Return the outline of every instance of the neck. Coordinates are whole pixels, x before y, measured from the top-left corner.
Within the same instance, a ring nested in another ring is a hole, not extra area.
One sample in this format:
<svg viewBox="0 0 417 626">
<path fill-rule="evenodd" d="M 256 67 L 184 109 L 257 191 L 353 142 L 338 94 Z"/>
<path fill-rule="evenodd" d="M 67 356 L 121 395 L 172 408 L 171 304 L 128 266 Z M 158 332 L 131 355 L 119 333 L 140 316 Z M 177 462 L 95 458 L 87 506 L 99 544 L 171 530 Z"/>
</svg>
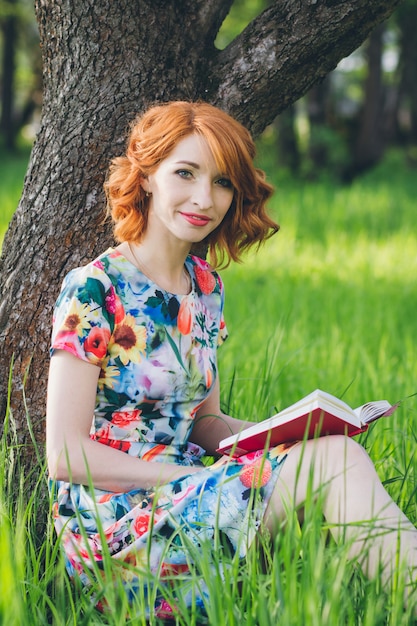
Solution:
<svg viewBox="0 0 417 626">
<path fill-rule="evenodd" d="M 189 274 L 184 265 L 189 249 L 183 250 L 180 254 L 178 250 L 172 251 L 165 250 L 161 253 L 160 249 L 152 249 L 144 243 L 138 244 L 128 243 L 124 251 L 126 254 L 141 272 L 158 285 L 167 291 L 178 294 L 186 294 L 190 292 L 191 288 L 191 280 Z"/>
</svg>

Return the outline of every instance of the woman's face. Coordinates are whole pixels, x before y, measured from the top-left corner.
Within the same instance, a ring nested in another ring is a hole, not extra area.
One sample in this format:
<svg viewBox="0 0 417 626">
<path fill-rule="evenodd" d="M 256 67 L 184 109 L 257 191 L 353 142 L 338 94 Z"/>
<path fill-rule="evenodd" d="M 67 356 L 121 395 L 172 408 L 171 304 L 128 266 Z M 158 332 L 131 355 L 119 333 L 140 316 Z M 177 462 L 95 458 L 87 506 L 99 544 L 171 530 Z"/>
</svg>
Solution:
<svg viewBox="0 0 417 626">
<path fill-rule="evenodd" d="M 162 161 L 158 167 L 142 184 L 144 190 L 151 193 L 147 229 L 147 235 L 153 232 L 158 235 L 177 239 L 190 244 L 201 241 L 211 233 L 223 220 L 233 200 L 234 190 L 230 180 L 225 173 L 219 171 L 206 140 L 200 136 L 192 134 L 181 140 L 170 154 Z"/>
</svg>

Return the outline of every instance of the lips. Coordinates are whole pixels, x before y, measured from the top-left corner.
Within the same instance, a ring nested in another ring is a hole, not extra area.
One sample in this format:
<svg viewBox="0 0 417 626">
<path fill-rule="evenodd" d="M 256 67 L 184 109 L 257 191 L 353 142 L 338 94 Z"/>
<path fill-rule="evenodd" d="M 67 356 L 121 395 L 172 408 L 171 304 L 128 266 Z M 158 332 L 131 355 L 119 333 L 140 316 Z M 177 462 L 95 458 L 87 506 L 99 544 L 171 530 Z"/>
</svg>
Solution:
<svg viewBox="0 0 417 626">
<path fill-rule="evenodd" d="M 184 213 L 182 212 L 181 214 L 185 220 L 189 223 L 194 226 L 201 227 L 207 226 L 211 220 L 207 217 L 205 216 L 201 216 L 197 214 Z"/>
</svg>

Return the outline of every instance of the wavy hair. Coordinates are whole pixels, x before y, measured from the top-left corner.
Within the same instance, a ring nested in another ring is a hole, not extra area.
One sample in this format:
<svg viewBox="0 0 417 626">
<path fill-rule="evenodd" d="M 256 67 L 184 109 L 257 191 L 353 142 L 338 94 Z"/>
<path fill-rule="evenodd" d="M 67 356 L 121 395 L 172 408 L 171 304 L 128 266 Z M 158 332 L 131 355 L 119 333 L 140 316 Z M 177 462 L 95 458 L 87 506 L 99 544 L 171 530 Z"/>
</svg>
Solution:
<svg viewBox="0 0 417 626">
<path fill-rule="evenodd" d="M 210 260 L 214 267 L 227 266 L 231 259 L 238 262 L 243 252 L 255 244 L 259 245 L 279 230 L 278 224 L 268 216 L 265 206 L 274 189 L 265 179 L 265 173 L 254 166 L 255 146 L 249 131 L 222 110 L 204 102 L 175 101 L 153 106 L 133 123 L 125 155 L 112 160 L 105 186 L 109 213 L 114 221 L 114 235 L 119 242 L 124 241 L 140 242 L 147 227 L 149 200 L 140 182 L 152 174 L 182 139 L 192 134 L 203 137 L 207 142 L 219 170 L 229 177 L 234 189 L 234 196 L 230 207 L 221 224 L 201 242 L 192 247 L 191 252 L 205 246 L 209 253 Z"/>
</svg>

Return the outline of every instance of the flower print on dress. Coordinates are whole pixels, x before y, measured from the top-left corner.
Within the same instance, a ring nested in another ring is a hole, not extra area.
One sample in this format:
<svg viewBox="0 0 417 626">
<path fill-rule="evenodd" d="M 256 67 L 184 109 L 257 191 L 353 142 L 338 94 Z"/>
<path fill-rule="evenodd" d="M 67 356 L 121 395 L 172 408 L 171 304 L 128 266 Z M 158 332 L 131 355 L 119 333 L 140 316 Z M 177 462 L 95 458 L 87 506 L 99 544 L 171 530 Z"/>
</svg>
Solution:
<svg viewBox="0 0 417 626">
<path fill-rule="evenodd" d="M 205 269 L 199 265 L 195 265 L 195 275 L 197 283 L 200 289 L 203 294 L 208 295 L 212 293 L 215 289 L 216 285 L 216 280 L 209 265 Z"/>
<path fill-rule="evenodd" d="M 129 441 L 124 441 L 116 439 L 110 439 L 106 440 L 102 437 L 96 439 L 99 443 L 103 444 L 120 451 L 127 452 L 128 452 L 131 446 L 131 442 Z"/>
<path fill-rule="evenodd" d="M 73 533 L 70 535 L 67 533 L 63 535 L 63 540 L 66 556 L 73 569 L 78 573 L 83 580 L 84 584 L 89 580 L 85 575 L 85 566 L 91 563 L 91 555 L 94 555 L 94 560 L 97 562 L 102 560 L 100 548 L 95 541 L 89 537 L 85 538 L 81 535 L 77 533 Z"/>
<path fill-rule="evenodd" d="M 200 256 L 192 256 L 191 258 L 193 262 L 193 271 L 194 275 L 196 272 L 196 268 L 203 270 L 208 270 L 213 273 L 213 269 L 210 263 L 205 259 L 204 259 Z M 216 276 L 218 279 L 218 276 L 216 272 Z"/>
<path fill-rule="evenodd" d="M 206 390 L 210 389 L 216 376 L 217 368 L 213 358 L 213 349 L 217 342 L 218 326 L 218 320 L 215 319 L 208 310 L 201 307 L 196 306 L 197 311 L 195 316 L 194 343 L 192 351 L 193 358 L 195 359 L 199 370 L 204 373 Z"/>
<path fill-rule="evenodd" d="M 114 331 L 109 344 L 109 351 L 113 358 L 119 358 L 122 364 L 126 366 L 129 362 L 140 363 L 145 353 L 146 343 L 146 328 L 142 325 L 136 325 L 135 318 L 128 313 L 124 318 L 122 322 L 115 327 Z"/>
<path fill-rule="evenodd" d="M 190 335 L 193 325 L 193 307 L 192 302 L 189 298 L 185 297 L 181 301 L 178 313 L 177 320 L 177 325 L 179 332 L 183 335 Z"/>
<path fill-rule="evenodd" d="M 161 599 L 157 606 L 155 608 L 155 617 L 166 620 L 174 619 L 176 609 L 175 605 L 171 605 L 167 600 Z"/>
<path fill-rule="evenodd" d="M 81 346 L 77 333 L 73 331 L 69 331 L 61 330 L 56 333 L 54 343 L 54 349 L 61 349 L 67 351 L 75 356 L 80 358 L 84 358 L 84 352 Z"/>
<path fill-rule="evenodd" d="M 151 519 L 151 513 L 146 512 L 137 516 L 134 520 L 132 525 L 134 534 L 136 537 L 140 537 L 147 532 L 151 526 L 152 517 Z"/>
<path fill-rule="evenodd" d="M 120 376 L 120 371 L 117 367 L 113 365 L 109 365 L 109 357 L 108 357 L 102 361 L 101 368 L 98 381 L 98 389 L 102 390 L 106 387 L 110 388 L 114 388 L 115 382 Z"/>
<path fill-rule="evenodd" d="M 117 411 L 112 414 L 112 418 L 111 423 L 120 428 L 129 429 L 129 430 L 138 426 L 141 422 L 141 410 L 136 409 L 132 411 Z"/>
<path fill-rule="evenodd" d="M 104 270 L 104 264 L 100 259 L 96 259 L 96 260 L 92 262 L 92 266 L 101 270 Z"/>
<path fill-rule="evenodd" d="M 244 486 L 249 487 L 247 488 L 253 487 L 257 488 L 265 486 L 269 481 L 272 475 L 272 467 L 269 460 L 261 457 L 256 459 L 251 463 L 245 465 L 240 474 L 240 480 Z"/>
<path fill-rule="evenodd" d="M 108 328 L 101 328 L 95 325 L 90 331 L 84 342 L 84 350 L 89 361 L 93 364 L 101 364 L 107 352 L 107 348 L 110 337 L 110 332 Z"/>
<path fill-rule="evenodd" d="M 143 311 L 146 316 L 150 316 L 156 324 L 166 326 L 172 326 L 177 318 L 179 307 L 180 306 L 176 295 L 161 291 L 160 289 L 156 289 L 144 302 L 144 309 Z"/>
<path fill-rule="evenodd" d="M 63 324 L 63 329 L 64 329 L 70 332 L 76 332 L 80 336 L 82 336 L 83 331 L 89 329 L 91 325 L 89 317 L 91 312 L 91 307 L 87 304 L 80 303 L 76 298 L 73 298 Z"/>
<path fill-rule="evenodd" d="M 115 447 L 136 458 L 201 467 L 204 450 L 189 440 L 195 417 L 215 381 L 217 372 L 217 349 L 228 335 L 223 316 L 224 295 L 220 276 L 203 260 L 190 255 L 186 260 L 186 268 L 192 279 L 193 291 L 185 297 L 163 291 L 139 271 L 117 250 L 109 250 L 94 262 L 69 274 L 57 302 L 52 349 L 62 348 L 100 366 L 91 438 L 105 445 Z M 219 538 L 219 545 L 243 558 L 255 533 L 287 451 L 280 448 L 250 456 L 219 466 L 214 465 L 179 480 L 146 490 L 115 493 L 57 481 L 53 509 L 56 527 L 64 545 L 69 575 L 77 575 L 87 587 L 91 582 L 86 569 L 92 560 L 100 561 L 103 539 L 111 555 L 128 566 L 120 570 L 128 598 L 138 590 L 153 600 L 145 615 L 151 614 L 164 598 L 140 573 L 146 570 L 159 574 L 166 564 L 168 576 L 176 577 L 182 606 L 200 607 L 209 594 L 202 580 L 195 589 L 197 567 L 185 546 L 192 546 L 196 554 L 201 553 L 201 542 Z M 252 498 L 251 480 L 261 485 Z M 88 557 L 83 565 L 79 549 Z M 215 565 L 207 563 L 213 573 L 217 572 Z M 70 313 L 69 326 L 63 325 Z M 109 333 L 107 352 L 103 355 Z M 187 578 L 188 567 L 193 573 Z"/>
<path fill-rule="evenodd" d="M 123 320 L 125 316 L 125 313 L 123 305 L 120 299 L 116 293 L 113 285 L 112 284 L 105 297 L 105 306 L 107 311 L 112 315 L 114 315 L 115 324 L 120 324 Z"/>
<path fill-rule="evenodd" d="M 198 344 L 198 348 L 208 348 L 212 349 L 217 343 L 217 337 L 219 330 L 219 322 L 218 317 L 214 316 L 211 312 L 203 303 L 199 301 L 195 303 L 195 324 L 194 341 Z"/>
</svg>

